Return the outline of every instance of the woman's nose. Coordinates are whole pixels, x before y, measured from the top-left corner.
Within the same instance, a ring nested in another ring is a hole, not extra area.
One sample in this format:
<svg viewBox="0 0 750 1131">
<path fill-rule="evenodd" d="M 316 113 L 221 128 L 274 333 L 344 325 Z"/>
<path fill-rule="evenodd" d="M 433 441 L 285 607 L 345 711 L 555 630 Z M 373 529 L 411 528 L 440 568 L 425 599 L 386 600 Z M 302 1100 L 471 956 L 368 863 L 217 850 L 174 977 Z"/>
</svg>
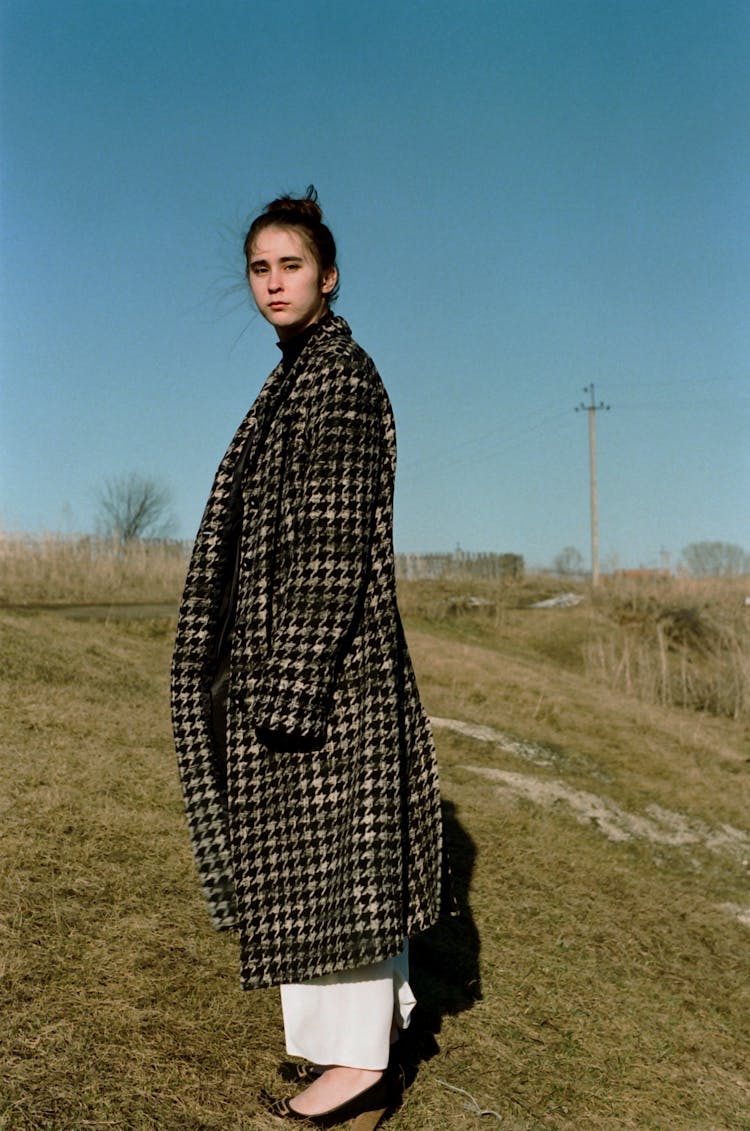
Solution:
<svg viewBox="0 0 750 1131">
<path fill-rule="evenodd" d="M 271 270 L 268 277 L 268 288 L 269 292 L 276 292 L 282 288 L 282 278 L 281 273 L 277 273 Z"/>
</svg>

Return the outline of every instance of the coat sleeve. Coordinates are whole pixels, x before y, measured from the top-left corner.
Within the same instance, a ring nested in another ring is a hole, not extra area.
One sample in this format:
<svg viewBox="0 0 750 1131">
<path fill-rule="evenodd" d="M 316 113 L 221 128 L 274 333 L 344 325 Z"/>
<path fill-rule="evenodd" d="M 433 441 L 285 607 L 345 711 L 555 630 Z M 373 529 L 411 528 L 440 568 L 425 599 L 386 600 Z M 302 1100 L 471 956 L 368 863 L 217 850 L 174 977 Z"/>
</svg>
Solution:
<svg viewBox="0 0 750 1131">
<path fill-rule="evenodd" d="M 294 503 L 295 538 L 292 561 L 276 597 L 269 653 L 251 684 L 251 720 L 264 738 L 288 736 L 315 744 L 324 738 L 336 670 L 356 624 L 370 568 L 376 502 L 382 462 L 384 397 L 376 372 L 343 365 L 336 372 L 327 375 L 311 418 L 309 460 Z"/>
</svg>

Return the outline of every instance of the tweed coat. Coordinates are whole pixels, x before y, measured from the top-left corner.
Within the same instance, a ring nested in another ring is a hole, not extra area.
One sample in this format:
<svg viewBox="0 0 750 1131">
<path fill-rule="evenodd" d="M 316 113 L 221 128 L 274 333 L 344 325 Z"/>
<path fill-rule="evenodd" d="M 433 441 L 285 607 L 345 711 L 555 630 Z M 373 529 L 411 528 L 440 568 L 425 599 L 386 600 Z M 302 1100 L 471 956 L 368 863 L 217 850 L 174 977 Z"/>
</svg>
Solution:
<svg viewBox="0 0 750 1131">
<path fill-rule="evenodd" d="M 195 543 L 180 610 L 172 668 L 173 727 L 190 833 L 202 886 L 216 927 L 239 929 L 242 988 L 292 982 L 375 962 L 400 951 L 404 938 L 430 926 L 438 917 L 441 899 L 442 835 L 436 758 L 428 722 L 422 709 L 397 609 L 392 538 L 395 429 L 389 401 L 373 362 L 354 341 L 344 319 L 330 316 L 318 324 L 288 373 L 281 364 L 272 372 L 221 461 Z M 211 727 L 211 696 L 226 587 L 233 572 L 238 584 L 232 631 L 225 759 Z M 235 550 L 231 519 L 241 490 L 241 533 Z"/>
</svg>

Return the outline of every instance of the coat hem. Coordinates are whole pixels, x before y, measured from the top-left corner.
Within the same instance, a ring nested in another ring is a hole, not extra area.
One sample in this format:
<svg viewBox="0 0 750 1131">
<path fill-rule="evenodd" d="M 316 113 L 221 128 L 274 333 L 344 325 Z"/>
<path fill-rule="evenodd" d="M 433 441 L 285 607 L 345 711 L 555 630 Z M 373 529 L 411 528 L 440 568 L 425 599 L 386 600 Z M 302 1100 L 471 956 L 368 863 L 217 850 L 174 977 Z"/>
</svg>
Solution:
<svg viewBox="0 0 750 1131">
<path fill-rule="evenodd" d="M 402 950 L 404 943 L 404 932 L 399 928 L 391 937 L 381 942 L 370 940 L 355 947 L 338 946 L 335 950 L 322 946 L 318 942 L 311 944 L 310 948 L 298 949 L 296 954 L 286 953 L 282 958 L 277 951 L 271 954 L 253 949 L 252 963 L 241 962 L 240 976 L 241 988 L 247 990 L 285 984 L 306 982 L 314 978 L 376 963 L 395 956 Z"/>
</svg>

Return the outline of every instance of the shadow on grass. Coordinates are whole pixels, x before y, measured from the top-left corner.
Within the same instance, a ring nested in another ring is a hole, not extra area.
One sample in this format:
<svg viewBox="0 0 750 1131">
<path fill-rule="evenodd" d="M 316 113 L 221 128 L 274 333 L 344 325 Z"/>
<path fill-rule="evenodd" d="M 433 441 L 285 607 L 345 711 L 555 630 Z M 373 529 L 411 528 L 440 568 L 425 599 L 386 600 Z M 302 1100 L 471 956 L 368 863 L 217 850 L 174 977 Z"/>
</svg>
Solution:
<svg viewBox="0 0 750 1131">
<path fill-rule="evenodd" d="M 438 1039 L 444 1017 L 468 1010 L 481 998 L 480 959 L 480 939 L 469 904 L 469 894 L 476 853 L 475 844 L 458 819 L 455 804 L 443 800 L 444 836 L 451 869 L 453 894 L 457 914 L 444 916 L 433 928 L 410 941 L 410 981 L 418 1003 L 413 1012 L 410 1026 L 400 1038 L 401 1058 L 407 1088 L 413 1082 L 421 1063 L 430 1059 L 440 1051 Z"/>
</svg>

